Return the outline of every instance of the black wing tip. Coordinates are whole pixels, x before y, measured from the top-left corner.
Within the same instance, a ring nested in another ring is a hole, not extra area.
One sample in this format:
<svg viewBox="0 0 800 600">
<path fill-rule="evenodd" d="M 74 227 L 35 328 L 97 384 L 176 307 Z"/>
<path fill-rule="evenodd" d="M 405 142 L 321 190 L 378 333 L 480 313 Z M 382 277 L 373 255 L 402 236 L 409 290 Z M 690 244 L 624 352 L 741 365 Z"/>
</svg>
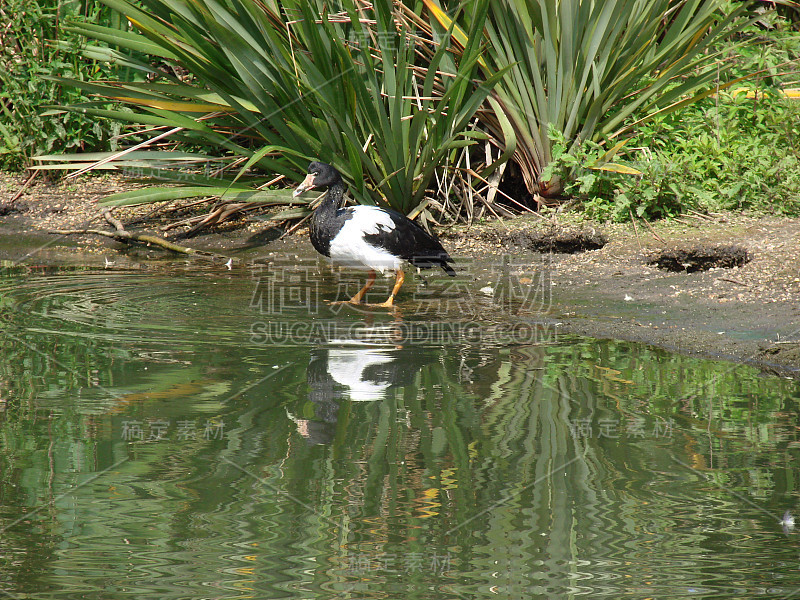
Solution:
<svg viewBox="0 0 800 600">
<path fill-rule="evenodd" d="M 426 269 L 430 268 L 441 267 L 448 276 L 455 277 L 457 272 L 451 267 L 449 263 L 454 263 L 453 259 L 446 253 L 436 253 L 438 254 L 426 255 L 418 255 L 410 258 L 409 262 L 419 268 Z"/>
</svg>

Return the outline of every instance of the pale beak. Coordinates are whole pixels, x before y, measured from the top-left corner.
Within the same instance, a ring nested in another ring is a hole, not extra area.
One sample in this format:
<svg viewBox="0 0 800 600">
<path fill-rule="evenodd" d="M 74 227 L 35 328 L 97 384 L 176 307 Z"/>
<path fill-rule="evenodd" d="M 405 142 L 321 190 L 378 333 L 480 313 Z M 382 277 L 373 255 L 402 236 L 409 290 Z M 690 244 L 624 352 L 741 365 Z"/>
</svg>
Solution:
<svg viewBox="0 0 800 600">
<path fill-rule="evenodd" d="M 297 197 L 306 191 L 314 187 L 314 182 L 315 174 L 309 172 L 306 177 L 294 191 L 293 193 L 293 197 Z"/>
</svg>

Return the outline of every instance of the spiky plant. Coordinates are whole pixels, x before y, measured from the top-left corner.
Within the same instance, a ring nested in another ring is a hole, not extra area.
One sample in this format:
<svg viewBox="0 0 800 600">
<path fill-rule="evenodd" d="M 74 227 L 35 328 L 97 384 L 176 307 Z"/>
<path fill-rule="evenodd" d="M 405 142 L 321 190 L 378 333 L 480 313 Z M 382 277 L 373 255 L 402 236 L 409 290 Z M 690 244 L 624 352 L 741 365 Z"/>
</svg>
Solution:
<svg viewBox="0 0 800 600">
<path fill-rule="evenodd" d="M 457 61 L 452 58 L 449 31 L 422 52 L 411 21 L 392 3 L 344 1 L 340 13 L 327 13 L 325 1 L 289 0 L 271 3 L 254 0 L 140 0 L 102 0 L 128 18 L 135 30 L 123 33 L 96 25 L 76 25 L 73 30 L 93 40 L 86 48 L 87 55 L 139 69 L 148 79 L 135 82 L 86 83 L 74 80 L 62 81 L 118 103 L 117 109 L 99 108 L 91 103 L 67 107 L 93 118 L 121 119 L 150 129 L 149 137 L 165 136 L 206 150 L 175 155 L 147 151 L 147 144 L 130 149 L 137 153 L 102 157 L 107 167 L 134 169 L 136 174 L 163 180 L 171 184 L 111 196 L 107 204 L 128 204 L 175 198 L 216 195 L 238 200 L 280 203 L 291 201 L 287 191 L 263 189 L 279 176 L 299 182 L 311 158 L 333 163 L 349 182 L 352 195 L 362 203 L 384 203 L 401 212 L 417 214 L 424 210 L 425 194 L 435 170 L 453 150 L 474 142 L 466 127 L 502 72 L 474 81 L 482 41 L 479 34 L 489 3 L 485 0 L 470 4 L 470 42 L 463 45 Z M 47 166 L 86 164 L 85 157 L 42 157 Z M 185 77 L 162 73 L 159 64 L 180 65 Z M 253 169 L 264 175 L 251 177 Z"/>
</svg>

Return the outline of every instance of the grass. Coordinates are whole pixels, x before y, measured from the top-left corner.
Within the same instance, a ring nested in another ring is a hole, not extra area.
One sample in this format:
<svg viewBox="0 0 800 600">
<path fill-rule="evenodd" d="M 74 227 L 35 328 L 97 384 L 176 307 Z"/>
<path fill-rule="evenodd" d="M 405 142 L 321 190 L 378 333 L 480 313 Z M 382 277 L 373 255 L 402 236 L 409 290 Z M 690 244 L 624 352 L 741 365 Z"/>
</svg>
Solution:
<svg viewBox="0 0 800 600">
<path fill-rule="evenodd" d="M 601 172 L 586 167 L 599 161 L 605 150 L 595 144 L 583 144 L 580 149 L 566 154 L 563 140 L 555 139 L 556 144 L 562 151 L 553 164 L 554 169 L 572 170 L 578 167 L 576 176 L 568 185 L 566 193 L 579 201 L 579 205 L 590 217 L 601 220 L 625 221 L 633 216 L 649 219 L 669 217 L 691 210 L 703 211 L 746 210 L 787 215 L 800 214 L 800 106 L 796 101 L 768 95 L 757 100 L 726 95 L 716 99 L 709 99 L 679 113 L 653 122 L 639 130 L 629 143 L 630 148 L 624 154 L 628 164 L 642 173 L 638 176 Z"/>
<path fill-rule="evenodd" d="M 690 211 L 746 211 L 793 216 L 800 214 L 800 101 L 784 97 L 780 90 L 797 85 L 798 77 L 792 65 L 800 56 L 800 38 L 785 19 L 772 15 L 767 22 L 776 29 L 767 33 L 755 25 L 725 41 L 720 53 L 735 58 L 731 71 L 733 78 L 756 73 L 743 85 L 751 94 L 722 92 L 638 126 L 620 154 L 624 162 L 642 173 L 637 176 L 601 171 L 590 168 L 601 161 L 605 150 L 596 143 L 586 142 L 575 148 L 554 132 L 550 132 L 556 148 L 556 159 L 551 168 L 557 173 L 573 174 L 565 189 L 565 196 L 572 197 L 590 217 L 602 220 L 626 221 L 633 216 L 649 219 L 669 217 Z"/>
<path fill-rule="evenodd" d="M 63 88 L 47 77 L 57 75 L 86 81 L 120 75 L 118 70 L 97 62 L 84 60 L 81 56 L 78 37 L 64 31 L 63 24 L 66 20 L 103 21 L 110 26 L 119 26 L 119 17 L 94 0 L 74 0 L 70 2 L 55 0 L 6 0 L 0 10 L 3 25 L 0 29 L 0 169 L 16 170 L 29 166 L 33 155 L 55 152 L 108 150 L 117 146 L 114 137 L 123 129 L 119 122 L 87 119 L 83 116 L 61 110 L 51 110 L 52 105 L 89 101 L 89 96 L 79 90 Z"/>
</svg>

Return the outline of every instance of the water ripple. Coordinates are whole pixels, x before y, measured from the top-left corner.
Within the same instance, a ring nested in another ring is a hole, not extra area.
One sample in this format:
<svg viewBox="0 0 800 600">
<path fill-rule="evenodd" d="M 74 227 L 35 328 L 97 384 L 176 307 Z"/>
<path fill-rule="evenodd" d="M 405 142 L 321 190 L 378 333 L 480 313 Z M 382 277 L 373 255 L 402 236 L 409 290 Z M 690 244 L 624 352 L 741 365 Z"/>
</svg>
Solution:
<svg viewBox="0 0 800 600">
<path fill-rule="evenodd" d="M 796 563 L 797 534 L 777 524 L 786 508 L 798 512 L 798 384 L 765 377 L 750 368 L 684 357 L 640 345 L 573 337 L 506 343 L 502 328 L 512 322 L 494 313 L 486 298 L 475 304 L 484 316 L 447 311 L 425 316 L 418 299 L 406 299 L 398 313 L 325 304 L 340 292 L 325 273 L 313 272 L 302 282 L 321 294 L 313 306 L 301 303 L 304 288 L 247 273 L 185 267 L 147 272 L 84 270 L 3 273 L 0 286 L 0 555 L 4 556 L 0 591 L 41 597 L 266 598 L 545 598 L 575 596 L 598 598 L 732 598 L 792 595 L 800 584 Z M 276 324 L 327 334 L 280 340 L 258 338 L 252 324 Z M 513 322 L 534 326 L 533 319 L 516 315 Z M 275 298 L 291 299 L 274 311 Z"/>
</svg>

